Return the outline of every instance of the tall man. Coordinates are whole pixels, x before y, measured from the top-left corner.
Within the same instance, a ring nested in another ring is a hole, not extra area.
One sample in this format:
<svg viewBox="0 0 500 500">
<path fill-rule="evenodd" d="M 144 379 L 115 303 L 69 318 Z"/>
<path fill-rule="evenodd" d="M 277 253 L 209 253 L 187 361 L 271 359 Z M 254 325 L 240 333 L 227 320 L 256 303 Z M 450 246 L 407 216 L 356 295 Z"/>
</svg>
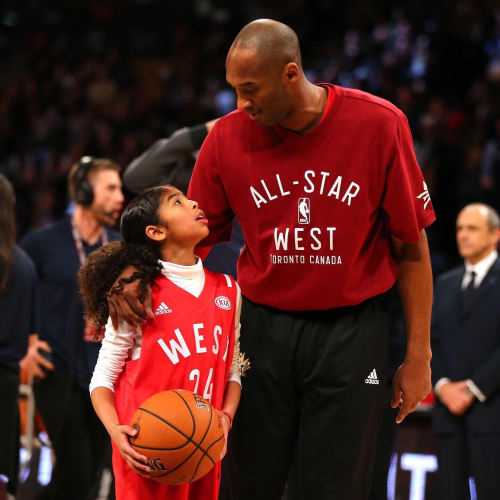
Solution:
<svg viewBox="0 0 500 500">
<path fill-rule="evenodd" d="M 28 233 L 20 244 L 35 263 L 39 278 L 38 297 L 40 315 L 38 337 L 31 339 L 29 351 L 23 363 L 37 378 L 34 385 L 36 404 L 45 422 L 55 454 L 56 462 L 51 482 L 37 498 L 58 500 L 64 498 L 81 499 L 94 498 L 99 471 L 110 456 L 109 440 L 104 428 L 93 411 L 88 394 L 88 387 L 100 346 L 99 334 L 84 325 L 82 305 L 77 290 L 76 273 L 87 255 L 108 241 L 119 239 L 119 233 L 106 227 L 114 225 L 119 216 L 124 199 L 121 189 L 120 166 L 109 160 L 85 157 L 71 169 L 69 176 L 69 193 L 76 206 L 73 216 L 65 218 L 47 227 Z"/>
<path fill-rule="evenodd" d="M 401 421 L 431 389 L 429 327 L 432 296 L 432 281 L 425 227 L 434 221 L 434 213 L 414 154 L 407 120 L 401 111 L 388 102 L 362 92 L 331 85 L 313 85 L 304 75 L 297 35 L 287 26 L 271 20 L 259 20 L 246 25 L 233 42 L 226 60 L 226 77 L 237 93 L 238 110 L 218 120 L 200 150 L 188 193 L 206 211 L 211 233 L 203 243 L 207 246 L 229 238 L 234 215 L 242 227 L 246 243 L 238 261 L 238 277 L 245 300 L 242 312 L 242 367 L 245 372 L 241 404 L 231 432 L 221 497 L 242 500 L 279 500 L 288 478 L 288 499 L 338 499 L 363 500 L 368 497 L 373 459 L 386 381 L 388 322 L 380 297 L 398 278 L 408 329 L 408 347 L 405 360 L 394 378 L 393 406 L 401 405 L 397 421 Z M 130 321 L 141 317 L 131 312 L 130 291 L 128 301 L 114 297 L 119 311 L 126 311 Z"/>
<path fill-rule="evenodd" d="M 492 500 L 498 498 L 500 487 L 500 264 L 496 248 L 500 237 L 500 220 L 496 211 L 487 205 L 472 204 L 465 207 L 457 217 L 456 234 L 459 253 L 465 259 L 465 264 L 439 277 L 436 283 L 431 332 L 433 352 L 432 375 L 435 391 L 439 399 L 434 412 L 434 426 L 438 458 L 438 477 L 442 498 L 449 500 L 469 500 L 469 476 L 474 477 L 478 500 Z"/>
</svg>

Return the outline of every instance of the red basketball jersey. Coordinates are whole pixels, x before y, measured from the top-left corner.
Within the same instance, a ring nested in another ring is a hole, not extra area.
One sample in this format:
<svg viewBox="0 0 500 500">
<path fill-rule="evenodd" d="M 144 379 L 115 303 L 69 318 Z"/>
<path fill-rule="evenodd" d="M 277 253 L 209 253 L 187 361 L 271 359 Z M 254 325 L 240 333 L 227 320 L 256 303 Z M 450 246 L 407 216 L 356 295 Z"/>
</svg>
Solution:
<svg viewBox="0 0 500 500">
<path fill-rule="evenodd" d="M 205 284 L 200 296 L 196 298 L 163 276 L 152 283 L 152 302 L 155 318 L 147 322 L 143 328 L 142 346 L 139 359 L 127 361 L 116 386 L 115 403 L 120 423 L 128 425 L 137 407 L 147 398 L 158 392 L 171 389 L 182 389 L 189 390 L 210 401 L 217 410 L 221 408 L 234 348 L 234 335 L 237 287 L 233 279 L 226 275 L 211 272 L 205 269 Z M 220 462 L 202 479 L 188 485 L 174 486 L 167 485 L 143 478 L 133 471 L 122 458 L 115 447 L 113 453 L 113 465 L 116 481 L 116 499 L 150 499 L 167 498 L 171 500 L 217 500 L 220 472 Z"/>
<path fill-rule="evenodd" d="M 237 110 L 219 119 L 202 145 L 190 183 L 188 198 L 197 201 L 209 222 L 210 234 L 202 241 L 202 248 L 231 238 L 233 214 L 243 229 L 245 245 L 238 259 L 238 281 L 244 296 L 257 303 L 287 311 L 321 310 L 357 304 L 388 290 L 396 281 L 397 265 L 391 250 L 391 235 L 407 242 L 418 242 L 421 229 L 431 224 L 435 218 L 429 193 L 415 156 L 408 122 L 402 111 L 387 101 L 358 90 L 323 84 L 329 91 L 327 108 L 318 126 L 302 135 L 276 125 L 268 127 L 250 119 L 246 111 Z"/>
</svg>

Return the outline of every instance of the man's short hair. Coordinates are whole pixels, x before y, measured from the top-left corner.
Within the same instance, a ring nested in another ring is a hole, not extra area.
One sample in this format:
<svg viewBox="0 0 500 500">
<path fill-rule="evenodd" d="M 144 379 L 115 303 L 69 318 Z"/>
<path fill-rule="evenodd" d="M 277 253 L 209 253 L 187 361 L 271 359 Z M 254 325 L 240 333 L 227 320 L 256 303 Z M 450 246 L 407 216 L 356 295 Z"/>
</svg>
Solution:
<svg viewBox="0 0 500 500">
<path fill-rule="evenodd" d="M 76 201 L 76 193 L 82 180 L 80 175 L 76 175 L 81 168 L 87 168 L 83 179 L 89 182 L 92 176 L 97 173 L 104 170 L 113 170 L 120 174 L 121 168 L 117 163 L 112 160 L 104 158 L 94 158 L 83 167 L 82 160 L 74 164 L 73 164 L 68 175 L 68 191 L 72 201 Z"/>
<path fill-rule="evenodd" d="M 500 217 L 498 213 L 495 209 L 488 205 L 485 205 L 487 209 L 487 221 L 489 229 L 491 230 L 500 228 Z"/>
<path fill-rule="evenodd" d="M 500 228 L 500 217 L 498 213 L 494 208 L 489 205 L 482 203 L 476 202 L 478 203 L 470 203 L 463 208 L 474 208 L 486 213 L 486 220 L 489 230 L 497 229 Z"/>
</svg>

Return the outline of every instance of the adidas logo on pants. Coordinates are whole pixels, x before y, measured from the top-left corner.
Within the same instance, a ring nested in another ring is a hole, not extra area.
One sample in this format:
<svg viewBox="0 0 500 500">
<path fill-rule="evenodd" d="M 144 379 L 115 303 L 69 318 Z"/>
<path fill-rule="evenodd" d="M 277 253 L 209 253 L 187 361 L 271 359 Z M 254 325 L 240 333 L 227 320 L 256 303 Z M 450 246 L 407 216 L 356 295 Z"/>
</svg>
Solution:
<svg viewBox="0 0 500 500">
<path fill-rule="evenodd" d="M 379 381 L 375 369 L 373 369 L 371 373 L 369 375 L 365 380 L 366 385 L 367 384 L 370 384 L 379 385 Z"/>
</svg>

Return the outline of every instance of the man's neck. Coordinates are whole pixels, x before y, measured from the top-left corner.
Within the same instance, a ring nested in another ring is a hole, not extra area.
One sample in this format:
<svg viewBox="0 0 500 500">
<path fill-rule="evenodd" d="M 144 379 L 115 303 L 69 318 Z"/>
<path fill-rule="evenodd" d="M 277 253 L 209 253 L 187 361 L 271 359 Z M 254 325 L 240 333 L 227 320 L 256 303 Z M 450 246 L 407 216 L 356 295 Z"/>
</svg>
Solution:
<svg viewBox="0 0 500 500">
<path fill-rule="evenodd" d="M 82 239 L 89 245 L 93 245 L 98 241 L 101 236 L 103 226 L 97 219 L 89 208 L 77 204 L 73 216 L 73 220 L 77 229 Z"/>
<path fill-rule="evenodd" d="M 467 259 L 466 258 L 466 263 L 470 266 L 474 266 L 487 259 L 488 258 L 493 258 L 493 252 L 495 252 L 495 248 L 491 248 L 484 252 L 479 255 L 474 256 L 473 258 Z"/>
<path fill-rule="evenodd" d="M 289 115 L 279 122 L 279 126 L 299 134 L 304 134 L 315 128 L 320 122 L 326 108 L 328 94 L 325 88 L 312 84 L 305 80 L 297 96 L 295 110 Z"/>
</svg>

